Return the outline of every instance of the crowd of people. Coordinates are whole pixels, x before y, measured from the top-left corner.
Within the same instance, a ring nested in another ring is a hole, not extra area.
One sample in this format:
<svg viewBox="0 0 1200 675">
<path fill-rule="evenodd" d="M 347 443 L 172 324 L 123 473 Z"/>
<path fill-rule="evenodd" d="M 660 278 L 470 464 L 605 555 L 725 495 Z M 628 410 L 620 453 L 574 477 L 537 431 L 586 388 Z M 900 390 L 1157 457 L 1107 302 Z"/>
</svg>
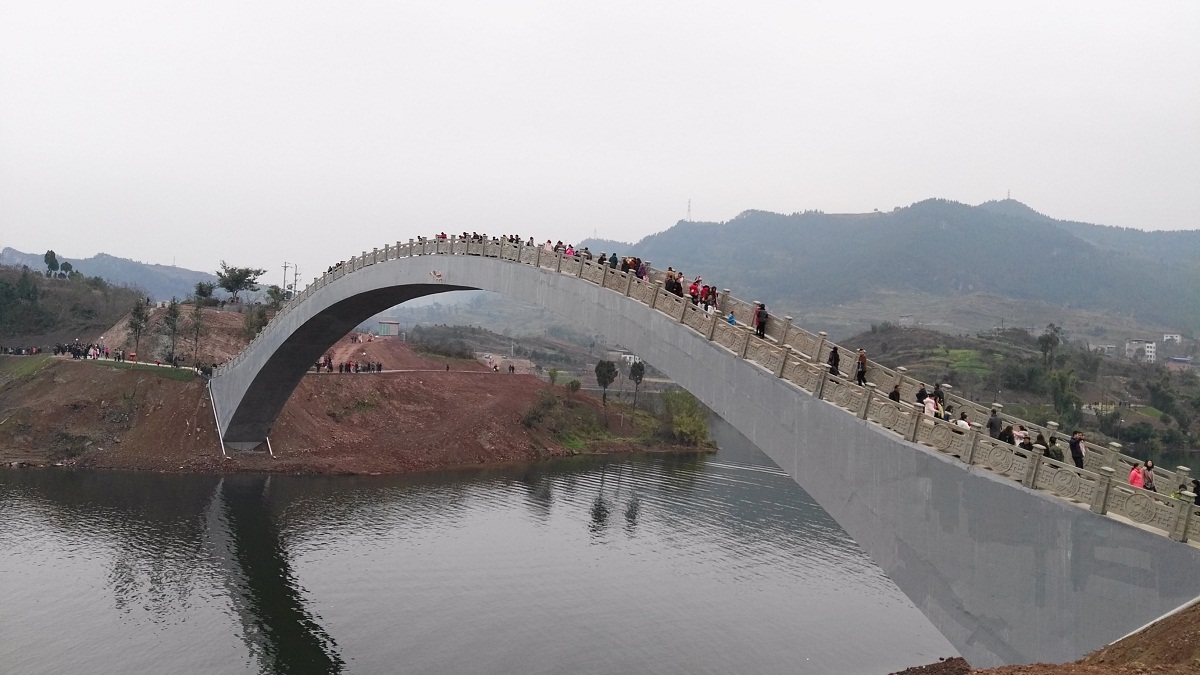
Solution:
<svg viewBox="0 0 1200 675">
<path fill-rule="evenodd" d="M 41 348 L 37 347 L 22 347 L 0 346 L 0 354 L 5 355 L 35 355 L 41 353 Z"/>
<path fill-rule="evenodd" d="M 59 344 L 54 345 L 52 353 L 56 356 L 70 356 L 76 360 L 95 360 L 99 359 L 114 360 L 120 362 L 126 361 L 126 352 L 122 349 L 112 349 L 108 346 L 96 343 L 84 344 L 77 341 L 73 343 Z"/>
</svg>

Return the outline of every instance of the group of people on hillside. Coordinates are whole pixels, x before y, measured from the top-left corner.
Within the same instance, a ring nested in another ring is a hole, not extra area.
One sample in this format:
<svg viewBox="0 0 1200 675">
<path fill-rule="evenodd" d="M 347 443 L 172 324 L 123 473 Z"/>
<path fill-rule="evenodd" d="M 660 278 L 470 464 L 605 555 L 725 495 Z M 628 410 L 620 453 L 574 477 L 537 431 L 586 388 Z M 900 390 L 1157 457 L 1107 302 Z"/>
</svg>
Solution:
<svg viewBox="0 0 1200 675">
<path fill-rule="evenodd" d="M 70 356 L 76 360 L 88 360 L 109 359 L 121 362 L 126 361 L 126 352 L 122 349 L 111 350 L 108 346 L 96 343 L 84 344 L 78 341 L 74 343 L 56 344 L 53 348 L 53 355 L 58 356 Z"/>
<path fill-rule="evenodd" d="M 33 355 L 41 353 L 41 348 L 37 347 L 22 347 L 0 346 L 0 354 L 7 355 Z"/>
<path fill-rule="evenodd" d="M 380 362 L 360 361 L 350 360 L 338 364 L 338 373 L 378 373 L 383 371 L 383 364 Z M 332 360 L 327 360 L 325 364 L 329 372 L 332 372 Z M 320 362 L 318 362 L 317 370 L 320 371 Z"/>
</svg>

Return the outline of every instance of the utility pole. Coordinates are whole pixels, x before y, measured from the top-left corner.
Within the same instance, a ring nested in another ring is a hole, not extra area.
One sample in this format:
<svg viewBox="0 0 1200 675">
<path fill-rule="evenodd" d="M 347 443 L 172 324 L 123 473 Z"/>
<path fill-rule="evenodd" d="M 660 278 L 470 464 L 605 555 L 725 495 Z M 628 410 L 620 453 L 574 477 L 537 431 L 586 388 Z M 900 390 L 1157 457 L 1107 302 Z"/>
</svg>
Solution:
<svg viewBox="0 0 1200 675">
<path fill-rule="evenodd" d="M 294 264 L 293 267 L 294 274 L 293 278 L 292 293 L 294 294 L 298 292 L 297 286 L 298 282 L 298 275 L 299 269 L 298 264 Z"/>
<path fill-rule="evenodd" d="M 291 265 L 286 260 L 283 264 L 283 283 L 281 287 L 285 294 L 285 298 L 290 298 L 290 293 L 287 292 L 287 271 Z"/>
</svg>

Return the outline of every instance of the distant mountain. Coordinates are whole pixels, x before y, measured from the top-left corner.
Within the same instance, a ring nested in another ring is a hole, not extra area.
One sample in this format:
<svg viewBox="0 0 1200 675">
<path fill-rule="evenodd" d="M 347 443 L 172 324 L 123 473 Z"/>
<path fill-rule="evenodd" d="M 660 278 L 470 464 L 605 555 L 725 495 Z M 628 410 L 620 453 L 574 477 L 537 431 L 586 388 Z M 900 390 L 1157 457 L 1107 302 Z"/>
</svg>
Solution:
<svg viewBox="0 0 1200 675">
<path fill-rule="evenodd" d="M 70 262 L 74 269 L 89 277 L 99 277 L 113 284 L 137 288 L 155 300 L 168 300 L 173 297 L 182 299 L 193 293 L 197 282 L 216 282 L 216 275 L 172 266 L 142 263 L 101 253 L 89 258 L 79 260 L 59 257 L 59 262 Z M 26 266 L 36 271 L 45 271 L 44 254 L 28 254 L 6 247 L 0 253 L 0 265 L 13 266 Z"/>
<path fill-rule="evenodd" d="M 912 291 L 940 297 L 982 294 L 1046 303 L 1065 308 L 1103 311 L 1167 325 L 1194 326 L 1200 314 L 1200 231 L 1153 232 L 1055 220 L 1011 199 L 974 206 L 934 198 L 886 213 L 852 214 L 801 213 L 786 215 L 749 210 L 724 223 L 681 222 L 618 252 L 647 259 L 660 268 L 670 264 L 691 276 L 698 273 L 719 287 L 735 289 L 744 299 L 761 299 L 783 310 L 803 311 L 854 302 L 882 291 Z"/>
</svg>

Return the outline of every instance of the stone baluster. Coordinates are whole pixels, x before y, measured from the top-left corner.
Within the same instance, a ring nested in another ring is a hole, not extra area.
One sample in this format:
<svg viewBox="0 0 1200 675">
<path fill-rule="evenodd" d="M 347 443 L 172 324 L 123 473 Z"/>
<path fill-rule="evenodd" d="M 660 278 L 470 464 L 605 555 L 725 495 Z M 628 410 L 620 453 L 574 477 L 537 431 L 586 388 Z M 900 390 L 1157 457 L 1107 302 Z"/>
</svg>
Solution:
<svg viewBox="0 0 1200 675">
<path fill-rule="evenodd" d="M 788 334 L 792 326 L 794 319 L 790 316 L 784 316 L 784 325 L 779 340 L 779 344 L 788 344 Z"/>
<path fill-rule="evenodd" d="M 727 316 L 729 310 L 728 305 L 728 301 L 730 297 L 731 291 L 730 289 L 723 289 L 718 299 L 718 310 L 722 315 Z"/>
<path fill-rule="evenodd" d="M 625 297 L 630 297 L 631 293 L 632 285 L 635 274 L 632 272 L 627 272 L 623 274 L 625 274 L 626 280 L 625 284 L 624 293 Z"/>
<path fill-rule="evenodd" d="M 1175 473 L 1175 486 L 1182 485 L 1186 486 L 1186 489 L 1191 489 L 1191 471 L 1190 467 L 1182 466 L 1177 466 Z"/>
<path fill-rule="evenodd" d="M 379 251 L 378 247 L 374 247 L 372 253 L 372 264 L 377 264 L 379 261 L 378 255 Z"/>
<path fill-rule="evenodd" d="M 681 310 L 679 314 L 678 320 L 680 323 L 684 323 L 686 318 L 687 311 L 690 305 L 690 300 L 685 299 L 680 303 L 681 307 Z"/>
<path fill-rule="evenodd" d="M 587 264 L 586 261 L 580 258 L 578 267 L 577 272 L 577 277 L 581 279 L 585 265 Z"/>
<path fill-rule="evenodd" d="M 1122 445 L 1116 442 L 1110 442 L 1105 451 L 1105 466 L 1113 467 L 1114 469 L 1122 466 L 1120 460 Z"/>
<path fill-rule="evenodd" d="M 863 398 L 863 403 L 859 412 L 858 417 L 865 420 L 867 418 L 872 399 L 876 391 L 876 385 L 873 383 L 867 383 Z"/>
<path fill-rule="evenodd" d="M 414 241 L 411 237 L 408 242 L 408 257 L 413 257 L 414 253 Z"/>
<path fill-rule="evenodd" d="M 714 312 L 708 316 L 708 327 L 706 332 L 706 336 L 709 341 L 713 341 L 715 337 L 715 334 L 718 321 L 722 320 L 719 314 Z"/>
<path fill-rule="evenodd" d="M 651 298 L 649 304 L 649 309 L 655 309 L 658 299 L 663 287 L 663 283 L 660 279 L 653 282 Z"/>
<path fill-rule="evenodd" d="M 921 411 L 914 409 L 913 413 L 914 421 L 913 427 L 911 432 L 911 436 L 907 439 L 911 442 L 916 443 L 918 439 L 920 429 L 925 416 Z"/>
<path fill-rule="evenodd" d="M 561 269 L 563 261 L 565 257 L 565 251 L 558 251 L 557 254 L 556 266 L 555 269 L 556 273 L 561 273 Z"/>
<path fill-rule="evenodd" d="M 1113 468 L 1109 466 L 1105 466 L 1100 469 L 1100 477 L 1094 493 L 1091 509 L 1094 512 L 1104 516 L 1107 512 L 1107 502 L 1112 483 L 1112 479 L 1115 472 Z"/>
<path fill-rule="evenodd" d="M 971 438 L 967 453 L 963 460 L 966 464 L 971 465 L 974 463 L 974 459 L 982 433 L 978 424 L 972 424 L 971 430 L 969 433 Z"/>
<path fill-rule="evenodd" d="M 811 356 L 812 362 L 819 365 L 821 364 L 821 352 L 827 337 L 827 332 L 822 331 L 818 333 L 818 342 L 813 354 Z"/>
<path fill-rule="evenodd" d="M 536 267 L 540 267 L 540 261 L 543 248 L 542 246 L 537 246 L 536 248 L 534 266 Z"/>
<path fill-rule="evenodd" d="M 779 347 L 780 354 L 778 366 L 775 373 L 776 377 L 782 378 L 789 358 L 793 350 L 791 346 L 784 344 Z"/>
<path fill-rule="evenodd" d="M 1023 485 L 1032 489 L 1036 487 L 1036 480 L 1043 456 L 1047 448 L 1040 444 L 1035 444 L 1027 459 L 1026 471 L 1022 481 Z"/>
<path fill-rule="evenodd" d="M 814 397 L 819 400 L 821 399 L 824 387 L 829 377 L 829 372 L 825 369 L 818 368 L 818 378 L 816 390 L 814 393 Z"/>
<path fill-rule="evenodd" d="M 900 386 L 902 392 L 904 388 L 904 382 L 907 371 L 907 367 L 901 366 L 896 368 L 896 377 L 893 383 L 894 386 Z"/>
<path fill-rule="evenodd" d="M 752 338 L 753 331 L 746 329 L 744 338 L 743 343 L 739 351 L 740 358 L 745 359 L 748 352 L 748 348 Z"/>
<path fill-rule="evenodd" d="M 1188 542 L 1188 525 L 1193 506 L 1194 506 L 1196 495 L 1190 491 L 1183 491 L 1174 505 L 1175 510 L 1172 527 L 1169 535 L 1171 539 L 1181 542 Z"/>
<path fill-rule="evenodd" d="M 391 247 L 390 243 L 385 245 L 384 250 L 384 260 L 386 261 L 392 259 L 391 252 Z"/>
</svg>

